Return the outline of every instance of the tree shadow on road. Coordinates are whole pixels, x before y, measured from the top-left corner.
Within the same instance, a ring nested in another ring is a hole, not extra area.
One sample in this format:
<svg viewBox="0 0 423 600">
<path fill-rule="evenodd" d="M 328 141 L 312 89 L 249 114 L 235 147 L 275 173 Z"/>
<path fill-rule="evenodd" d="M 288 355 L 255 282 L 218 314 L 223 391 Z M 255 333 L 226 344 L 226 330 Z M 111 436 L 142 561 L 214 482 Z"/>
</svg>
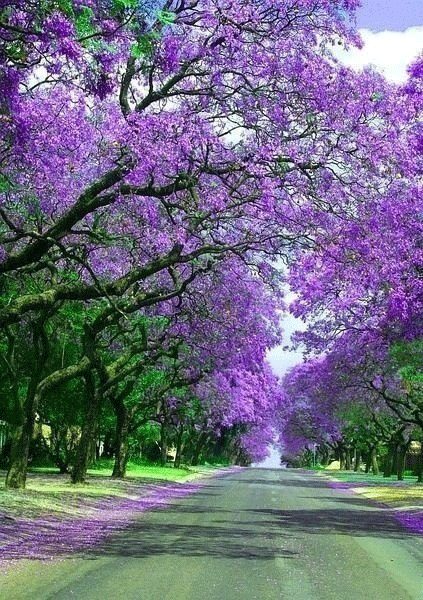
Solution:
<svg viewBox="0 0 423 600">
<path fill-rule="evenodd" d="M 203 514 L 222 513 L 226 513 L 229 511 L 217 507 L 203 506 L 195 504 L 187 504 L 183 503 L 185 504 L 172 505 L 166 506 L 166 512 L 170 514 L 171 513 L 180 513 Z"/>
<path fill-rule="evenodd" d="M 328 484 L 327 481 L 315 479 L 308 481 L 292 478 L 294 479 L 284 479 L 279 481 L 262 479 L 256 479 L 244 479 L 242 482 L 243 484 L 250 485 L 270 486 L 283 488 L 287 487 L 304 488 L 328 488 Z"/>
<path fill-rule="evenodd" d="M 354 536 L 367 536 L 383 538 L 405 539 L 416 534 L 406 529 L 386 511 L 368 505 L 364 508 L 344 508 L 283 510 L 269 508 L 257 509 L 247 509 L 246 513 L 256 515 L 261 526 L 271 530 L 276 529 L 280 531 L 313 534 L 330 534 Z M 338 501 L 343 502 L 343 499 L 334 499 Z M 353 500 L 352 504 L 359 505 Z"/>
<path fill-rule="evenodd" d="M 229 526 L 209 525 L 161 524 L 141 524 L 130 527 L 104 541 L 101 548 L 95 548 L 84 555 L 89 558 L 96 558 L 102 556 L 123 556 L 140 558 L 155 555 L 176 555 L 192 557 L 207 557 L 255 560 L 269 560 L 277 557 L 292 558 L 298 554 L 294 551 L 280 548 L 280 544 L 273 544 L 272 540 L 277 537 L 280 541 L 280 533 L 257 531 L 256 524 L 242 523 Z"/>
<path fill-rule="evenodd" d="M 366 507 L 370 510 L 374 510 L 374 507 L 382 508 L 387 510 L 383 503 L 377 501 L 372 499 L 367 498 L 355 497 L 347 497 L 343 498 L 330 496 L 324 497 L 319 497 L 319 499 L 334 503 L 354 505 L 355 506 L 361 506 Z"/>
</svg>

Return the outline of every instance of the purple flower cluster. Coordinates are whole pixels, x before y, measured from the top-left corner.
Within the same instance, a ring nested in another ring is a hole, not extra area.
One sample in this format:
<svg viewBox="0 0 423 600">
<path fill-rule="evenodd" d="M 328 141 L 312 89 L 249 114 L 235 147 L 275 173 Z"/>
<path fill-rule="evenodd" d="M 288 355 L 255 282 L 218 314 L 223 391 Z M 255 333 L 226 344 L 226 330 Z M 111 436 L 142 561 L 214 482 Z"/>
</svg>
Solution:
<svg viewBox="0 0 423 600">
<path fill-rule="evenodd" d="M 394 515 L 397 520 L 408 529 L 414 533 L 422 535 L 423 533 L 423 510 L 411 511 L 403 510 L 405 511 L 395 511 Z"/>
</svg>

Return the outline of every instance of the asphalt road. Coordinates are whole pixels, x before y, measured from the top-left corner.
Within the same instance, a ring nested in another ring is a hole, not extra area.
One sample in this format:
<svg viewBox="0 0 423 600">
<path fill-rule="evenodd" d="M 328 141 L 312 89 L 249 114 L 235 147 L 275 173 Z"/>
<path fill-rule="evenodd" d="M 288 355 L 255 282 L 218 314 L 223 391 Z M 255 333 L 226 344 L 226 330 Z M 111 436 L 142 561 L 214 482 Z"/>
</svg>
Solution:
<svg viewBox="0 0 423 600">
<path fill-rule="evenodd" d="M 29 560 L 20 572 L 5 577 L 0 588 L 0 600 L 308 600 L 423 600 L 423 540 L 405 530 L 383 510 L 347 491 L 329 488 L 322 478 L 292 470 L 248 469 L 231 475 L 213 479 L 195 495 L 178 500 L 166 508 L 142 515 L 135 525 L 113 536 L 100 548 L 82 557 L 69 557 L 51 565 Z"/>
</svg>

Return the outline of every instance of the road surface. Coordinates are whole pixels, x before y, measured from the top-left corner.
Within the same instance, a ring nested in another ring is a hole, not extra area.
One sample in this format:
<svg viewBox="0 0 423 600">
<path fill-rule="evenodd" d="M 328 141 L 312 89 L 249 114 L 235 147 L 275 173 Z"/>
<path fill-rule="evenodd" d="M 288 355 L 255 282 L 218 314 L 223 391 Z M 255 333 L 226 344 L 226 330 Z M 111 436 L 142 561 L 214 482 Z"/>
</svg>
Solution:
<svg viewBox="0 0 423 600">
<path fill-rule="evenodd" d="M 213 479 L 194 495 L 173 502 L 170 506 L 141 515 L 136 524 L 116 534 L 99 548 L 81 557 L 68 557 L 50 565 L 36 561 L 27 561 L 22 571 L 6 575 L 0 588 L 0 600 L 411 600 L 423 600 L 423 540 L 404 529 L 383 510 L 346 490 L 332 489 L 318 476 L 292 470 L 247 469 L 236 473 Z"/>
</svg>

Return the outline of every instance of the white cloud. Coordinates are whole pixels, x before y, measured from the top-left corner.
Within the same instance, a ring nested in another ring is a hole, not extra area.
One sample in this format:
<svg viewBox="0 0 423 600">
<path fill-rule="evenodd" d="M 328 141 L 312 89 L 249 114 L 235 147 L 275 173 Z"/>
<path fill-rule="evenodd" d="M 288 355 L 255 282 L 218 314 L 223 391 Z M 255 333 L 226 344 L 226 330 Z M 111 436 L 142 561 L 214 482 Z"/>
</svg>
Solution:
<svg viewBox="0 0 423 600">
<path fill-rule="evenodd" d="M 373 32 L 367 29 L 359 29 L 365 46 L 360 50 L 353 48 L 347 52 L 335 47 L 333 53 L 340 61 L 356 70 L 360 70 L 367 65 L 371 64 L 390 81 L 396 83 L 404 83 L 407 78 L 407 65 L 423 51 L 423 25 L 409 28 L 404 31 L 391 31 Z"/>
</svg>

